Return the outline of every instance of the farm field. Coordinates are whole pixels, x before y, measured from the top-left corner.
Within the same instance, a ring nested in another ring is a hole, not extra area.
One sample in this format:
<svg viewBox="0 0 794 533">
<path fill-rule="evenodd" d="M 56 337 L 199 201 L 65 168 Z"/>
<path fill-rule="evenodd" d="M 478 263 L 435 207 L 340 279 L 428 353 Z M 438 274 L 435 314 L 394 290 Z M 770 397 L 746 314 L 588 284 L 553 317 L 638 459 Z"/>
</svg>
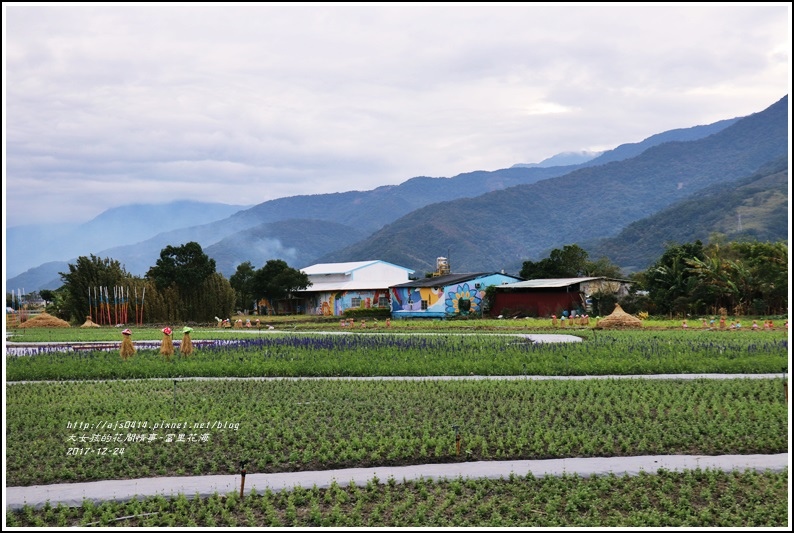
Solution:
<svg viewBox="0 0 794 533">
<path fill-rule="evenodd" d="M 296 487 L 292 490 L 266 491 L 241 498 L 236 492 L 204 498 L 192 498 L 183 494 L 173 498 L 155 497 L 123 503 L 107 502 L 97 504 L 87 501 L 81 507 L 51 506 L 36 510 L 30 507 L 8 515 L 5 525 L 15 527 L 69 527 L 73 526 L 120 527 L 431 527 L 691 527 L 759 527 L 776 528 L 785 527 L 788 521 L 788 473 L 724 472 L 717 470 L 690 470 L 683 473 L 663 471 L 636 476 L 542 477 L 524 476 L 498 480 L 481 479 L 425 480 L 398 482 L 374 478 L 365 485 L 336 485 L 326 489 Z"/>
<path fill-rule="evenodd" d="M 496 319 L 476 318 L 439 320 L 430 319 L 378 320 L 357 320 L 352 325 L 342 326 L 340 318 L 301 315 L 235 316 L 230 321 L 251 321 L 252 327 L 233 327 L 223 328 L 217 323 L 197 324 L 186 324 L 193 328 L 191 335 L 194 339 L 238 338 L 271 331 L 284 332 L 386 332 L 409 333 L 433 332 L 448 333 L 525 333 L 529 332 L 556 333 L 569 333 L 589 337 L 606 330 L 598 330 L 596 326 L 598 318 L 592 316 L 587 325 L 564 325 L 559 321 L 555 324 L 547 318 Z M 61 341 L 121 341 L 121 329 L 128 327 L 132 329 L 134 340 L 160 340 L 162 327 L 169 326 L 174 330 L 174 339 L 178 340 L 180 330 L 184 324 L 162 324 L 158 326 L 127 324 L 117 327 L 106 326 L 94 328 L 23 328 L 8 326 L 10 340 L 36 342 Z M 770 317 L 746 317 L 741 320 L 743 326 L 740 330 L 720 329 L 719 322 L 709 323 L 714 317 L 690 319 L 686 333 L 720 332 L 728 334 L 753 332 L 751 326 L 754 319 L 761 325 L 768 320 L 772 321 L 775 329 L 768 331 L 761 328 L 753 333 L 776 333 L 786 337 L 787 316 Z M 682 320 L 650 318 L 642 321 L 642 332 L 682 330 Z M 707 327 L 702 327 L 701 320 L 707 320 Z M 729 325 L 733 321 L 730 316 L 726 321 Z"/>
<path fill-rule="evenodd" d="M 7 386 L 7 483 L 16 486 L 143 477 L 239 473 L 239 461 L 247 461 L 250 472 L 281 472 L 477 460 L 533 459 L 680 454 L 766 454 L 787 452 L 787 411 L 780 379 L 671 381 L 662 380 L 513 381 L 493 379 L 484 381 L 300 380 L 254 381 L 122 381 L 17 384 Z M 461 436 L 460 456 L 456 447 L 456 434 Z"/>
<path fill-rule="evenodd" d="M 23 356 L 6 356 L 7 381 L 29 381 L 6 384 L 7 486 L 179 475 L 236 474 L 243 459 L 249 472 L 274 472 L 465 461 L 682 454 L 747 454 L 788 452 L 788 412 L 783 378 L 788 369 L 787 331 L 605 331 L 581 328 L 582 343 L 541 344 L 501 335 L 410 335 L 333 335 L 274 332 L 255 336 L 243 331 L 201 332 L 197 327 L 193 339 L 214 338 L 223 341 L 198 347 L 191 357 L 164 359 L 155 348 L 140 349 L 131 360 L 121 362 L 117 349 L 63 352 L 40 347 Z M 6 525 L 40 526 L 106 524 L 117 517 L 153 513 L 118 525 L 451 526 L 543 526 L 786 525 L 787 473 L 662 472 L 624 479 L 612 476 L 388 483 L 240 496 L 220 494 L 213 498 L 151 498 L 137 502 L 91 505 L 70 509 L 53 507 L 7 514 Z M 781 379 L 671 380 L 498 380 L 498 376 L 560 376 L 663 373 L 781 373 Z M 478 381 L 315 379 L 319 377 L 473 375 L 492 376 Z M 64 335 L 60 342 L 87 341 L 81 330 L 51 333 L 26 331 L 24 337 Z M 266 381 L 196 381 L 197 376 L 291 377 Z M 160 339 L 159 329 L 136 330 L 136 338 Z M 87 336 L 108 335 L 107 328 Z M 106 448 L 102 455 L 84 450 Z"/>
<path fill-rule="evenodd" d="M 161 356 L 156 342 L 139 347 L 134 358 L 121 362 L 116 345 L 108 345 L 107 349 L 90 349 L 83 343 L 78 350 L 56 345 L 40 345 L 15 348 L 14 352 L 25 356 L 6 355 L 6 380 L 124 379 L 165 377 L 169 378 L 205 376 L 246 377 L 254 376 L 327 377 L 353 376 L 574 375 L 693 373 L 782 373 L 788 366 L 788 332 L 660 331 L 588 331 L 582 342 L 544 343 L 521 337 L 526 332 L 469 334 L 460 332 L 399 334 L 395 333 L 288 333 L 247 334 L 236 331 L 230 339 L 217 334 L 211 344 L 199 344 L 190 357 L 173 356 L 168 360 Z M 201 331 L 193 342 L 199 343 L 212 333 Z"/>
</svg>

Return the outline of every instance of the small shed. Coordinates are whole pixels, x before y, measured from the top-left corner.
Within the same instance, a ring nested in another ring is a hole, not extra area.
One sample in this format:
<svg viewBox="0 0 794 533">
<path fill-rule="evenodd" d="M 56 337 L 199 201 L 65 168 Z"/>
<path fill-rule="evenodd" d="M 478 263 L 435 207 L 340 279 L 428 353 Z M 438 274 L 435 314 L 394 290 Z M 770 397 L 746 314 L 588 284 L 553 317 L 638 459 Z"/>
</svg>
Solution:
<svg viewBox="0 0 794 533">
<path fill-rule="evenodd" d="M 443 318 L 482 315 L 486 288 L 514 282 L 522 278 L 502 273 L 482 272 L 478 273 L 444 274 L 403 283 L 391 287 L 391 313 L 393 318 Z"/>
<path fill-rule="evenodd" d="M 565 311 L 583 313 L 591 312 L 590 296 L 598 292 L 608 292 L 620 297 L 627 295 L 630 281 L 603 277 L 578 277 L 576 278 L 550 278 L 521 281 L 497 287 L 494 304 L 490 312 L 491 316 L 530 316 L 545 317 L 553 315 L 562 316 Z"/>
</svg>

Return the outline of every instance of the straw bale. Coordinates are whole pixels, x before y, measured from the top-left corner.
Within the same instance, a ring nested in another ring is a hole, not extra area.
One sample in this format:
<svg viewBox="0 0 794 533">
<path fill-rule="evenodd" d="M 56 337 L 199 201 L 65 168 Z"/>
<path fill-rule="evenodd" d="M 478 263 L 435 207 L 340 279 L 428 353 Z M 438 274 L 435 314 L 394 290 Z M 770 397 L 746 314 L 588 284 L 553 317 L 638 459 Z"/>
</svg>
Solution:
<svg viewBox="0 0 794 533">
<path fill-rule="evenodd" d="M 67 328 L 71 327 L 69 323 L 63 320 L 53 316 L 45 312 L 42 312 L 19 325 L 19 328 Z"/>
<path fill-rule="evenodd" d="M 93 322 L 90 316 L 87 316 L 85 322 L 80 326 L 81 328 L 96 327 L 100 327 L 99 325 Z"/>
<path fill-rule="evenodd" d="M 598 321 L 598 326 L 602 328 L 641 328 L 643 324 L 641 320 L 625 312 L 618 303 L 616 305 L 614 311 L 610 315 Z"/>
</svg>

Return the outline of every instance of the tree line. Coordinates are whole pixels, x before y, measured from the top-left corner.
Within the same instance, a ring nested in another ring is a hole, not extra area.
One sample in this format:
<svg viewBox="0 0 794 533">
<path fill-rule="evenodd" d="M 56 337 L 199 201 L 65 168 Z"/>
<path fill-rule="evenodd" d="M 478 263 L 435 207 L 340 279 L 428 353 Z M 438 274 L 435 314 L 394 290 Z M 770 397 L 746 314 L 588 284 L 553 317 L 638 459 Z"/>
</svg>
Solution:
<svg viewBox="0 0 794 533">
<path fill-rule="evenodd" d="M 306 274 L 277 259 L 269 260 L 258 269 L 249 261 L 241 263 L 229 280 L 217 271 L 215 261 L 205 254 L 198 243 L 190 242 L 181 246 L 168 246 L 162 250 L 156 264 L 142 277 L 129 274 L 117 260 L 82 255 L 60 275 L 63 285 L 55 291 L 41 291 L 41 296 L 48 302 L 47 311 L 73 323 L 80 323 L 94 311 L 90 297 L 91 287 L 126 287 L 135 294 L 146 295 L 142 302 L 144 320 L 149 323 L 210 322 L 219 317 L 230 317 L 237 311 L 253 310 L 263 301 L 268 308 L 257 309 L 261 315 L 273 311 L 276 303 L 289 297 L 292 292 L 308 288 L 310 283 Z M 657 261 L 646 270 L 634 273 L 626 279 L 631 282 L 629 294 L 619 299 L 615 294 L 592 294 L 595 310 L 598 314 L 609 314 L 618 302 L 626 312 L 677 317 L 696 315 L 780 315 L 788 312 L 788 242 L 724 242 L 716 237 L 706 246 L 700 240 L 684 244 L 670 243 Z M 548 257 L 536 262 L 525 261 L 519 274 L 524 279 L 591 277 L 625 279 L 619 267 L 606 258 L 590 261 L 587 251 L 573 243 L 551 251 Z"/>
<path fill-rule="evenodd" d="M 656 316 L 683 317 L 697 315 L 748 315 L 765 316 L 786 314 L 788 309 L 788 247 L 786 241 L 770 242 L 744 241 L 725 242 L 716 234 L 706 246 L 699 240 L 689 243 L 669 243 L 660 258 L 647 269 L 633 274 L 627 280 L 632 282 L 628 296 L 619 299 L 613 294 L 594 294 L 593 300 L 599 314 L 609 314 L 618 302 L 627 313 L 635 314 L 642 311 Z M 537 262 L 525 261 L 519 276 L 525 279 L 579 277 L 592 277 L 621 278 L 620 269 L 605 257 L 591 262 L 586 251 L 576 244 L 553 250 L 548 257 Z"/>
<path fill-rule="evenodd" d="M 258 301 L 276 302 L 293 291 L 305 289 L 310 285 L 307 274 L 290 267 L 284 260 L 270 260 L 261 268 L 255 269 L 249 261 L 241 264 L 230 280 L 217 271 L 215 260 L 207 256 L 197 242 L 189 242 L 181 246 L 168 246 L 161 250 L 159 259 L 142 278 L 128 273 L 118 261 L 110 258 L 100 258 L 93 255 L 78 257 L 75 263 L 68 265 L 68 272 L 58 273 L 63 283 L 61 288 L 41 295 L 51 303 L 46 308 L 54 315 L 73 323 L 81 323 L 88 317 L 96 318 L 90 295 L 93 287 L 126 287 L 125 295 L 136 294 L 135 313 L 126 316 L 142 317 L 142 321 L 149 323 L 202 323 L 230 317 L 238 310 L 252 310 Z"/>
</svg>

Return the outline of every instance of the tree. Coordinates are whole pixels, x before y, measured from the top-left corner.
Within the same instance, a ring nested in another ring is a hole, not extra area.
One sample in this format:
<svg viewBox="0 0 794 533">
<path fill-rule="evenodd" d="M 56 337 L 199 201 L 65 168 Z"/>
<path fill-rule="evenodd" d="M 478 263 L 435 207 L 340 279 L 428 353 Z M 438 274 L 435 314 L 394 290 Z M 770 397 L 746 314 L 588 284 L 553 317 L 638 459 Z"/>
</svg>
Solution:
<svg viewBox="0 0 794 533">
<path fill-rule="evenodd" d="M 231 316 L 234 309 L 235 299 L 235 292 L 229 281 L 221 273 L 214 273 L 207 278 L 192 295 L 192 299 L 187 300 L 185 306 L 189 313 L 184 319 L 205 322 L 212 322 L 215 316 Z"/>
<path fill-rule="evenodd" d="M 268 260 L 265 265 L 254 273 L 252 288 L 252 294 L 257 300 L 265 298 L 273 305 L 279 300 L 286 298 L 292 291 L 303 290 L 310 286 L 308 275 L 301 271 L 291 268 L 284 260 Z"/>
<path fill-rule="evenodd" d="M 208 257 L 197 242 L 192 241 L 178 247 L 168 246 L 161 251 L 160 256 L 155 265 L 149 269 L 146 276 L 153 281 L 158 292 L 169 297 L 164 305 L 168 311 L 167 316 L 189 320 L 194 320 L 206 312 L 201 306 L 201 297 L 202 285 L 216 273 L 216 265 L 215 260 Z"/>
<path fill-rule="evenodd" d="M 757 314 L 772 314 L 785 312 L 787 305 L 788 279 L 788 250 L 785 241 L 775 243 L 747 242 L 734 242 L 726 244 L 718 242 L 712 243 L 705 248 L 706 259 L 701 260 L 696 258 L 690 261 L 691 269 L 699 278 L 698 294 L 714 308 L 724 307 L 733 314 L 744 314 L 750 312 Z"/>
<path fill-rule="evenodd" d="M 692 261 L 696 259 L 703 260 L 705 256 L 702 242 L 698 239 L 695 243 L 675 244 L 669 244 L 659 260 L 647 270 L 644 277 L 646 288 L 652 301 L 660 313 L 672 313 L 685 314 L 689 309 L 690 298 L 697 288 L 698 282 L 698 276 L 690 267 Z"/>
<path fill-rule="evenodd" d="M 47 289 L 43 289 L 39 292 L 41 297 L 44 301 L 45 307 L 49 304 L 48 303 L 53 301 L 55 297 L 55 291 Z"/>
<path fill-rule="evenodd" d="M 161 251 L 160 256 L 155 265 L 148 270 L 146 277 L 154 280 L 158 289 L 164 289 L 175 283 L 181 291 L 192 291 L 216 271 L 216 265 L 215 260 L 208 257 L 197 242 L 191 241 L 179 247 L 169 245 Z"/>
<path fill-rule="evenodd" d="M 93 255 L 88 256 L 80 256 L 74 264 L 68 264 L 68 272 L 58 272 L 64 284 L 62 288 L 65 294 L 60 312 L 72 322 L 82 322 L 86 316 L 92 316 L 90 299 L 95 295 L 98 288 L 111 288 L 124 285 L 134 278 L 121 266 L 118 260 L 107 258 L 101 259 Z M 93 294 L 88 292 L 93 290 Z"/>
<path fill-rule="evenodd" d="M 602 277 L 617 278 L 621 277 L 620 268 L 604 256 L 593 263 L 588 260 L 588 252 L 577 245 L 566 245 L 561 249 L 553 249 L 548 257 L 538 262 L 527 261 L 523 263 L 519 276 L 525 279 L 564 278 L 585 277 Z"/>
<path fill-rule="evenodd" d="M 601 277 L 617 279 L 624 277 L 619 266 L 613 263 L 606 257 L 602 257 L 594 262 L 586 261 L 583 274 L 586 276 L 595 277 Z"/>
<path fill-rule="evenodd" d="M 747 292 L 742 294 L 742 298 L 756 314 L 782 314 L 787 312 L 789 279 L 788 264 L 788 246 L 786 241 L 780 241 L 775 243 L 765 242 L 743 242 L 733 243 L 733 247 L 740 256 L 742 261 L 749 272 L 747 277 L 752 278 L 753 282 L 751 286 L 747 287 Z"/>
<path fill-rule="evenodd" d="M 249 309 L 254 300 L 253 291 L 254 276 L 256 271 L 253 265 L 250 261 L 245 261 L 238 266 L 235 272 L 229 279 L 230 283 L 236 294 L 236 298 L 235 302 L 238 309 Z"/>
</svg>

